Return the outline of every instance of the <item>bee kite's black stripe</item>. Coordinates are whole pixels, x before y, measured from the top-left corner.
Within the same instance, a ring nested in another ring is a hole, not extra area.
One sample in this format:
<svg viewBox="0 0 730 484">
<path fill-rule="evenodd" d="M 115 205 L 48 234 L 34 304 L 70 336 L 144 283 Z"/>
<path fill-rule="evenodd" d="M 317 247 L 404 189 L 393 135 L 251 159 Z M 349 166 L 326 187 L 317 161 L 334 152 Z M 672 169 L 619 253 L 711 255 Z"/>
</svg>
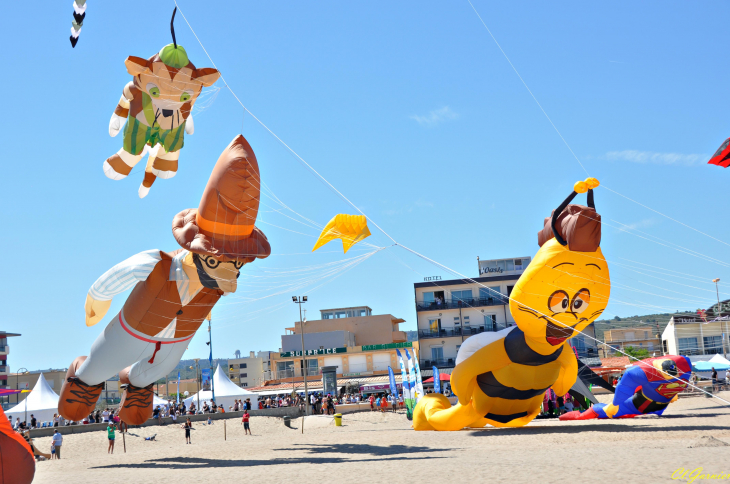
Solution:
<svg viewBox="0 0 730 484">
<path fill-rule="evenodd" d="M 504 415 L 489 413 L 485 415 L 485 418 L 491 420 L 504 424 L 508 423 L 513 420 L 527 416 L 529 414 L 526 412 L 517 413 L 508 415 Z"/>
<path fill-rule="evenodd" d="M 477 383 L 479 387 L 487 396 L 497 398 L 502 398 L 510 400 L 526 400 L 542 394 L 550 387 L 539 389 L 520 390 L 504 385 L 498 381 L 491 371 L 477 376 Z"/>
<path fill-rule="evenodd" d="M 540 366 L 547 363 L 550 363 L 558 359 L 563 350 L 563 345 L 559 346 L 558 350 L 551 354 L 547 355 L 543 355 L 536 352 L 529 347 L 526 342 L 524 333 L 516 327 L 508 333 L 504 340 L 504 344 L 507 355 L 511 361 L 519 364 L 531 366 Z"/>
</svg>

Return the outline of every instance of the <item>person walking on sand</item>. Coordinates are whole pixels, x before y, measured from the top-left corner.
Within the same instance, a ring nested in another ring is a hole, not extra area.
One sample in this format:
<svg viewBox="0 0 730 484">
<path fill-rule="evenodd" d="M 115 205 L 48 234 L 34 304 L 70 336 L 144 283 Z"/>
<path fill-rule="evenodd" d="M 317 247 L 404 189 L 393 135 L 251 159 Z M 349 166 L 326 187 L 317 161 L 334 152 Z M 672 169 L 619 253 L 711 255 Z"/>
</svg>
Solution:
<svg viewBox="0 0 730 484">
<path fill-rule="evenodd" d="M 108 424 L 107 428 L 108 440 L 109 441 L 108 448 L 108 454 L 113 454 L 114 450 L 115 438 L 116 425 L 114 423 L 110 421 Z"/>
<path fill-rule="evenodd" d="M 192 427 L 191 419 L 188 417 L 185 423 L 184 423 L 182 427 L 185 431 L 185 434 L 186 444 L 191 444 L 191 435 L 190 435 Z"/>
<path fill-rule="evenodd" d="M 375 410 L 374 409 L 374 405 L 375 399 L 374 395 L 371 394 L 369 398 L 369 400 L 371 411 Z"/>
<path fill-rule="evenodd" d="M 245 434 L 250 435 L 252 435 L 250 429 L 249 421 L 250 417 L 248 410 L 244 410 L 244 413 L 242 417 L 242 424 L 244 428 Z"/>
<path fill-rule="evenodd" d="M 61 458 L 60 454 L 63 441 L 63 437 L 59 432 L 57 428 L 54 432 L 52 440 L 56 450 L 56 458 L 59 459 Z"/>
</svg>

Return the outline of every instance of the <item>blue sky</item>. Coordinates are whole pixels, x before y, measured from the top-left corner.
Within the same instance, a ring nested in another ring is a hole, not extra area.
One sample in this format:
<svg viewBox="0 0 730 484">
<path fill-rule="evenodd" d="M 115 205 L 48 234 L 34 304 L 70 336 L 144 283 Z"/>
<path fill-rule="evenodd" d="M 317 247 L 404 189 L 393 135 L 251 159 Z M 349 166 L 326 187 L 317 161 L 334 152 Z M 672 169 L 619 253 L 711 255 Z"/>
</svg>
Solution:
<svg viewBox="0 0 730 484">
<path fill-rule="evenodd" d="M 182 9 L 225 78 L 247 107 L 300 155 L 398 241 L 466 275 L 477 276 L 476 259 L 534 255 L 541 222 L 585 174 L 510 67 L 467 2 L 278 2 L 179 2 Z M 4 300 L 0 329 L 24 334 L 11 340 L 10 369 L 64 367 L 87 350 L 104 326 L 84 327 L 83 304 L 88 287 L 110 266 L 144 249 L 175 250 L 170 227 L 175 213 L 197 205 L 211 169 L 222 149 L 242 130 L 256 152 L 264 182 L 279 199 L 295 211 L 323 226 L 334 214 L 353 211 L 247 114 L 224 88 L 195 116 L 196 134 L 187 138 L 176 178 L 157 181 L 146 200 L 136 197 L 142 171 L 116 183 L 103 177 L 101 162 L 120 148 L 122 138 L 110 138 L 106 128 L 123 86 L 130 80 L 122 62 L 129 54 L 148 58 L 168 42 L 172 1 L 90 2 L 77 49 L 69 47 L 70 1 L 34 10 L 31 22 L 8 23 L 2 58 L 7 69 L 3 82 L 4 175 L 0 180 L 6 246 L 1 284 Z M 589 173 L 611 189 L 714 237 L 710 238 L 604 189 L 596 190 L 596 204 L 605 224 L 602 245 L 612 271 L 612 300 L 605 314 L 623 316 L 709 307 L 715 298 L 712 277 L 730 282 L 726 194 L 730 172 L 704 163 L 730 132 L 724 99 L 730 72 L 726 58 L 728 4 L 720 2 L 489 2 L 474 0 L 475 7 Z M 274 255 L 243 270 L 239 293 L 221 301 L 213 313 L 214 357 L 231 357 L 235 351 L 278 349 L 280 333 L 299 317 L 290 295 L 308 294 L 310 316 L 319 309 L 364 304 L 406 319 L 405 329 L 415 329 L 413 283 L 445 272 L 393 246 L 355 265 L 353 258 L 368 252 L 363 245 L 343 257 L 338 242 L 310 255 L 317 231 L 280 214 L 275 201 L 263 199 L 259 225 L 270 239 Z M 182 18 L 177 16 L 177 38 L 198 68 L 211 65 Z M 207 357 L 205 330 L 195 336 L 185 357 Z M 392 242 L 372 227 L 371 243 L 384 247 Z M 109 314 L 118 311 L 125 297 L 118 297 Z"/>
</svg>

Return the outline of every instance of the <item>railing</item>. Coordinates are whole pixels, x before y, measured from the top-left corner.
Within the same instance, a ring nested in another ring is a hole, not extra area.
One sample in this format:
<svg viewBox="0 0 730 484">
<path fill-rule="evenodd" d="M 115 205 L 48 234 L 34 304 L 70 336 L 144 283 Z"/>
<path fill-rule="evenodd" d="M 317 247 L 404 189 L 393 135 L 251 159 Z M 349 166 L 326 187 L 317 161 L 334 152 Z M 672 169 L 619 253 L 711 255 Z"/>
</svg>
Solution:
<svg viewBox="0 0 730 484">
<path fill-rule="evenodd" d="M 416 301 L 416 311 L 430 311 L 446 309 L 455 309 L 472 307 L 489 306 L 509 304 L 509 298 L 506 296 L 495 296 L 494 297 L 453 299 L 445 299 L 439 302 L 431 301 Z"/>
<path fill-rule="evenodd" d="M 419 338 L 438 338 L 442 337 L 465 336 L 467 337 L 473 335 L 489 331 L 498 331 L 505 328 L 505 325 L 497 325 L 496 329 L 493 327 L 487 327 L 481 326 L 447 329 L 433 330 L 419 330 L 418 333 Z"/>
<path fill-rule="evenodd" d="M 605 343 L 610 344 L 619 344 L 631 342 L 644 341 L 660 341 L 660 338 L 656 337 L 652 337 L 646 338 L 634 337 L 636 338 L 627 338 L 606 340 Z"/>
<path fill-rule="evenodd" d="M 444 359 L 428 359 L 420 360 L 420 364 L 422 368 L 426 369 L 430 369 L 432 366 L 436 366 L 440 368 L 449 367 L 455 367 L 455 358 L 446 358 Z"/>
</svg>

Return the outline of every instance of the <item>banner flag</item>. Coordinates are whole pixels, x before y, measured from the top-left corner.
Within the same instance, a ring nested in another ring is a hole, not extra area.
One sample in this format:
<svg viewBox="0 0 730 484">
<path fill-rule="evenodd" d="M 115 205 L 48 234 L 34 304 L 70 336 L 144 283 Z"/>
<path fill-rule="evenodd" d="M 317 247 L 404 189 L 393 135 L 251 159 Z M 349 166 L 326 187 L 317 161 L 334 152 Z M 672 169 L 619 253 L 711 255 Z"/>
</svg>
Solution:
<svg viewBox="0 0 730 484">
<path fill-rule="evenodd" d="M 418 356 L 415 348 L 412 349 L 416 373 L 416 404 L 424 395 L 424 393 L 422 380 L 418 358 Z"/>
<path fill-rule="evenodd" d="M 389 377 L 390 389 L 393 396 L 394 397 L 396 402 L 397 402 L 398 396 L 398 392 L 396 383 L 394 373 L 391 367 L 390 366 L 388 367 Z"/>
<path fill-rule="evenodd" d="M 435 394 L 436 393 L 441 393 L 441 387 L 440 376 L 438 368 L 435 366 L 433 366 L 434 389 Z"/>
</svg>

